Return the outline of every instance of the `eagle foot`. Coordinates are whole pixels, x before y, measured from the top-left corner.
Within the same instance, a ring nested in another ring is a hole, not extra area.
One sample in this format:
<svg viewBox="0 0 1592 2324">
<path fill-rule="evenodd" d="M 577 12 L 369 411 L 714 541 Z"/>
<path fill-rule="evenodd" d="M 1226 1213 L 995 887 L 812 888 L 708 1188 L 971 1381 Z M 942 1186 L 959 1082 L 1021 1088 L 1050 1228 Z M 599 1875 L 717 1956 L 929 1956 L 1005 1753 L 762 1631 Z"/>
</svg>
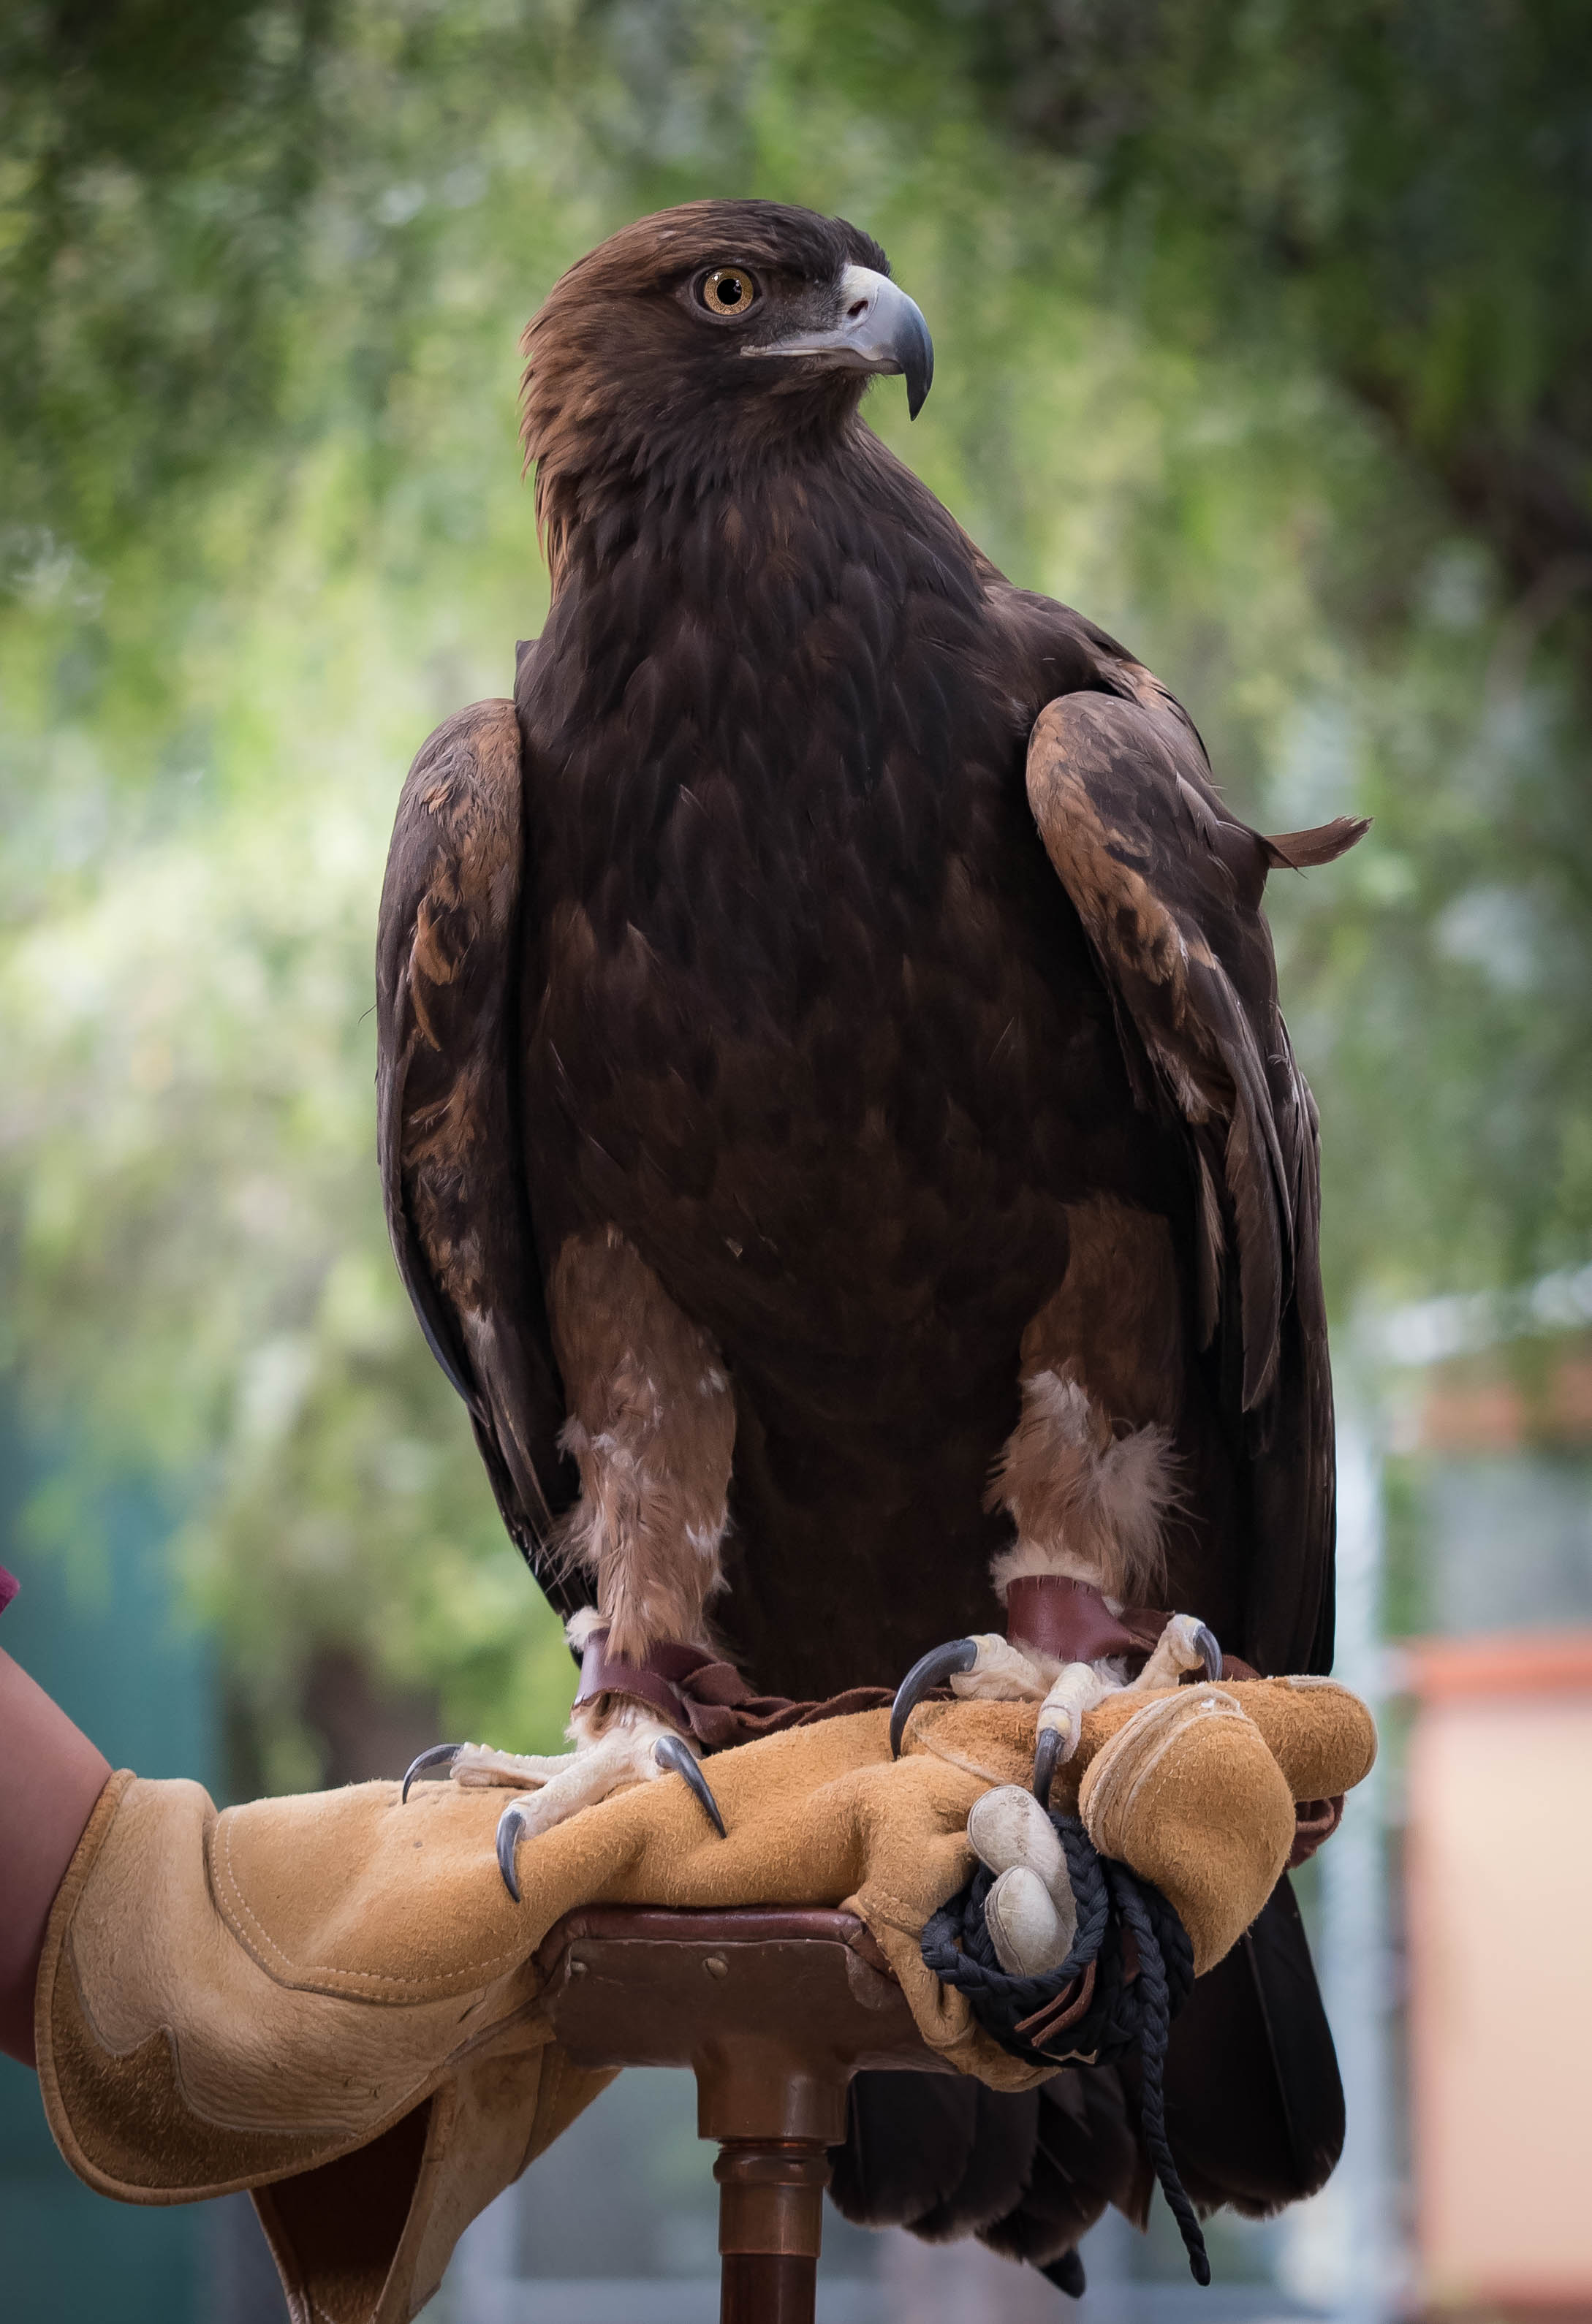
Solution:
<svg viewBox="0 0 1592 2324">
<path fill-rule="evenodd" d="M 1208 1680 L 1222 1677 L 1223 1652 L 1213 1632 L 1194 1615 L 1171 1615 L 1136 1679 L 1124 1683 L 1108 1663 L 1058 1662 L 998 1634 L 977 1634 L 933 1648 L 913 1665 L 901 1683 L 891 1709 L 890 1735 L 892 1757 L 899 1757 L 911 1713 L 931 1690 L 947 1683 L 959 1698 L 1037 1702 L 1033 1794 L 1042 1810 L 1048 1806 L 1056 1770 L 1077 1752 L 1085 1715 L 1106 1693 L 1115 1691 L 1147 1692 L 1176 1684 L 1185 1672 L 1202 1668 Z"/>
<path fill-rule="evenodd" d="M 403 1778 L 401 1803 L 405 1803 L 414 1780 L 433 1768 L 445 1768 L 451 1780 L 466 1788 L 501 1786 L 526 1789 L 541 1786 L 570 1765 L 574 1755 L 518 1755 L 467 1741 L 459 1744 L 439 1744 L 420 1754 L 412 1763 Z"/>
<path fill-rule="evenodd" d="M 1176 1613 L 1169 1618 L 1155 1646 L 1137 1677 L 1124 1691 L 1146 1692 L 1177 1683 L 1185 1673 L 1203 1667 L 1207 1680 L 1220 1681 L 1224 1671 L 1224 1655 L 1214 1632 L 1196 1616 Z"/>
<path fill-rule="evenodd" d="M 1047 1707 L 1051 1690 L 1045 1668 L 1037 1658 L 998 1634 L 978 1634 L 946 1644 L 921 1656 L 902 1680 L 893 1702 L 889 1733 L 893 1757 L 899 1757 L 912 1712 L 930 1691 L 948 1682 L 956 1696 L 965 1699 L 1036 1702 Z"/>
<path fill-rule="evenodd" d="M 723 1816 L 695 1753 L 679 1735 L 642 1711 L 616 1721 L 569 1754 L 543 1756 L 514 1755 L 472 1744 L 437 1746 L 419 1756 L 405 1775 L 401 1797 L 405 1802 L 416 1775 L 431 1767 L 446 1766 L 451 1780 L 467 1787 L 512 1786 L 516 1794 L 499 1818 L 495 1843 L 498 1864 L 511 1897 L 521 1900 L 514 1856 L 520 1840 L 550 1830 L 583 1808 L 645 1782 L 675 1773 L 686 1783 L 720 1837 L 727 1836 Z"/>
</svg>

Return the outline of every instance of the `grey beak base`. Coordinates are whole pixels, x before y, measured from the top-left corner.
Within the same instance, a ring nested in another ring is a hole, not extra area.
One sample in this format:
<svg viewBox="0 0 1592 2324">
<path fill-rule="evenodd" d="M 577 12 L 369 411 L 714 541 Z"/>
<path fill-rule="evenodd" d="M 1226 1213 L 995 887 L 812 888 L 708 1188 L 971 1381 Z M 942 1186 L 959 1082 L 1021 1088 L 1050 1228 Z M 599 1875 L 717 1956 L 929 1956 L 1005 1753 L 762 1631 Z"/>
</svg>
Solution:
<svg viewBox="0 0 1592 2324">
<path fill-rule="evenodd" d="M 748 356 L 820 356 L 836 367 L 875 374 L 895 373 L 905 377 L 910 417 L 915 419 L 929 392 L 933 374 L 933 346 L 925 318 L 914 301 L 887 277 L 867 268 L 848 263 L 840 279 L 842 321 L 834 327 L 745 348 Z"/>
</svg>

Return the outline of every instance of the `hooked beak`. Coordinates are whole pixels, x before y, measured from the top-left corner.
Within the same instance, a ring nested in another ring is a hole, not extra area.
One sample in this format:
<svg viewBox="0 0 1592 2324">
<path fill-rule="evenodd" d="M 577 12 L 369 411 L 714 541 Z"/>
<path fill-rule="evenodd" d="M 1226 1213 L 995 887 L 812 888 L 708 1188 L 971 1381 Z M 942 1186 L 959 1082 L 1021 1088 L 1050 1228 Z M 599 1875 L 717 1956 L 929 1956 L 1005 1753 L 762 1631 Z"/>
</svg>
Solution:
<svg viewBox="0 0 1592 2324">
<path fill-rule="evenodd" d="M 850 263 L 841 276 L 841 319 L 834 327 L 747 348 L 746 355 L 782 356 L 809 355 L 822 357 L 836 367 L 877 374 L 902 374 L 906 379 L 910 417 L 915 419 L 929 392 L 933 374 L 933 347 L 926 322 L 917 304 L 889 278 L 867 268 Z"/>
</svg>

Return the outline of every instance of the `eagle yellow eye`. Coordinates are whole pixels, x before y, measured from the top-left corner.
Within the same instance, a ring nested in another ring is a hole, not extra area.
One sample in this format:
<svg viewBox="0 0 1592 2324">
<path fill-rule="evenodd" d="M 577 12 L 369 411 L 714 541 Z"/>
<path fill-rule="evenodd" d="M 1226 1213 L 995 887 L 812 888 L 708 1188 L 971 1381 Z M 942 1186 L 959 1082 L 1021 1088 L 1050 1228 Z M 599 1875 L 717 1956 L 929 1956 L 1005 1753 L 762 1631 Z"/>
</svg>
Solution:
<svg viewBox="0 0 1592 2324">
<path fill-rule="evenodd" d="M 755 281 L 744 268 L 725 267 L 715 270 L 706 277 L 700 287 L 699 300 L 712 313 L 728 316 L 745 313 L 754 304 L 759 295 Z"/>
</svg>

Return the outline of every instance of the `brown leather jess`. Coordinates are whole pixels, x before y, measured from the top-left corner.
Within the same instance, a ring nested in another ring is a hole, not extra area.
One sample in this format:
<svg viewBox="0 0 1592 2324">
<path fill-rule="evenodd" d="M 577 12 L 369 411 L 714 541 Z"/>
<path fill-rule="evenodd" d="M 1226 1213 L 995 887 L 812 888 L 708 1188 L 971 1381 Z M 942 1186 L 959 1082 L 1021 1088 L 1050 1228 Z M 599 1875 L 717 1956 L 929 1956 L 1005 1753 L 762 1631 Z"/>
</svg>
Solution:
<svg viewBox="0 0 1592 2324">
<path fill-rule="evenodd" d="M 1097 1586 L 1066 1577 L 1048 1574 L 1015 1577 L 1006 1586 L 1008 1638 L 1066 1663 L 1123 1659 L 1132 1676 L 1141 1671 L 1171 1617 L 1171 1610 L 1125 1605 L 1116 1613 Z M 1242 1658 L 1223 1653 L 1223 1676 L 1231 1679 L 1254 1679 L 1260 1674 Z"/>
<path fill-rule="evenodd" d="M 732 1665 L 703 1649 L 671 1641 L 657 1645 L 640 1662 L 607 1652 L 608 1630 L 593 1631 L 584 1649 L 575 1709 L 607 1695 L 639 1701 L 711 1753 L 785 1730 L 885 1706 L 893 1700 L 890 1689 L 864 1686 L 816 1702 L 756 1694 Z"/>
<path fill-rule="evenodd" d="M 583 1651 L 575 1709 L 611 1695 L 642 1702 L 710 1753 L 796 1727 L 882 1707 L 893 1700 L 887 1687 L 859 1687 L 816 1702 L 755 1693 L 731 1665 L 704 1649 L 676 1641 L 662 1642 L 638 1661 L 608 1651 L 608 1629 L 593 1630 Z M 1114 1613 L 1101 1591 L 1088 1583 L 1050 1574 L 1015 1578 L 1007 1587 L 1008 1637 L 1065 1663 L 1121 1657 L 1133 1674 L 1142 1669 L 1171 1617 L 1165 1610 L 1134 1607 Z M 1226 1677 L 1250 1679 L 1258 1675 L 1249 1665 L 1231 1655 L 1223 1657 Z M 936 1689 L 926 1700 L 950 1701 L 949 1692 Z"/>
<path fill-rule="evenodd" d="M 1152 1652 L 1170 1616 L 1160 1609 L 1126 1607 L 1115 1615 L 1102 1592 L 1091 1584 L 1054 1574 L 1016 1577 L 1007 1584 L 1007 1635 L 1014 1643 L 1026 1644 L 1064 1663 L 1085 1662 L 1120 1656 L 1140 1666 Z"/>
</svg>

